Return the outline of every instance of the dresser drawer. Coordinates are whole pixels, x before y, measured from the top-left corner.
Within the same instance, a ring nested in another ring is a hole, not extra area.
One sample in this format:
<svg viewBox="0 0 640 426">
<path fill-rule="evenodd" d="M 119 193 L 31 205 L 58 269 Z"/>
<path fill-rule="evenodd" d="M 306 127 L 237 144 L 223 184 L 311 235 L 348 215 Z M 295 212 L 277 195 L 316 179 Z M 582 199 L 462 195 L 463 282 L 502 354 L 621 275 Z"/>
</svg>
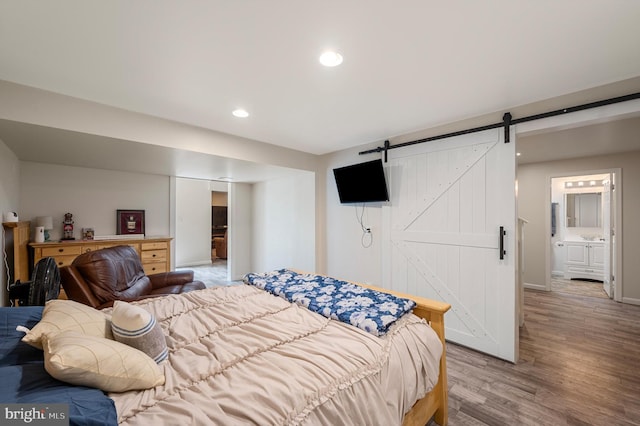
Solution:
<svg viewBox="0 0 640 426">
<path fill-rule="evenodd" d="M 139 245 L 134 243 L 130 244 L 119 244 L 109 243 L 105 243 L 103 244 L 96 244 L 86 245 L 82 247 L 82 253 L 85 253 L 98 250 L 101 249 L 118 246 L 119 245 L 128 245 L 135 249 L 138 253 L 139 251 Z"/>
<path fill-rule="evenodd" d="M 56 263 L 59 268 L 65 266 L 71 265 L 73 261 L 78 256 L 72 255 L 69 255 L 65 256 L 55 256 L 54 258 Z"/>
<path fill-rule="evenodd" d="M 167 266 L 166 262 L 158 262 L 156 263 L 152 262 L 150 263 L 143 263 L 143 268 L 146 275 L 150 275 L 160 273 L 167 272 Z"/>
<path fill-rule="evenodd" d="M 92 244 L 94 245 L 84 246 L 82 248 L 82 253 L 86 253 L 109 247 L 111 246 L 109 245 L 102 245 Z"/>
<path fill-rule="evenodd" d="M 162 241 L 164 242 L 146 242 L 141 244 L 141 249 L 142 251 L 151 250 L 159 250 L 161 249 L 166 250 L 167 248 L 167 242 Z"/>
<path fill-rule="evenodd" d="M 150 250 L 142 251 L 141 254 L 141 258 L 143 263 L 153 261 L 166 261 L 167 257 L 167 250 L 165 249 L 163 250 Z"/>
<path fill-rule="evenodd" d="M 57 246 L 59 247 L 46 247 L 42 248 L 42 257 L 54 257 L 71 255 L 76 256 L 82 253 L 82 246 L 75 246 L 63 247 Z"/>
</svg>

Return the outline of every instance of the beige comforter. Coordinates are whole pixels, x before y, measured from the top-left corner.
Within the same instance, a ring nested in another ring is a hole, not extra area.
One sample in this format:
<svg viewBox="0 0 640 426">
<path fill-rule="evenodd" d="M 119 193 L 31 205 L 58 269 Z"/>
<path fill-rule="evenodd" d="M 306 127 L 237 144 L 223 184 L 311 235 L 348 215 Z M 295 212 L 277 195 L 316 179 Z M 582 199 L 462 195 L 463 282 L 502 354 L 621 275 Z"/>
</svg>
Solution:
<svg viewBox="0 0 640 426">
<path fill-rule="evenodd" d="M 384 337 L 376 337 L 354 327 L 326 318 L 248 285 L 214 288 L 147 300 L 138 304 L 155 314 L 167 336 L 169 358 L 161 366 L 166 377 L 166 384 L 149 390 L 110 394 L 116 405 L 119 423 L 129 425 L 273 425 L 288 424 L 333 425 L 397 425 L 416 400 L 424 396 L 436 383 L 442 346 L 435 332 L 415 315 L 404 315 Z"/>
</svg>

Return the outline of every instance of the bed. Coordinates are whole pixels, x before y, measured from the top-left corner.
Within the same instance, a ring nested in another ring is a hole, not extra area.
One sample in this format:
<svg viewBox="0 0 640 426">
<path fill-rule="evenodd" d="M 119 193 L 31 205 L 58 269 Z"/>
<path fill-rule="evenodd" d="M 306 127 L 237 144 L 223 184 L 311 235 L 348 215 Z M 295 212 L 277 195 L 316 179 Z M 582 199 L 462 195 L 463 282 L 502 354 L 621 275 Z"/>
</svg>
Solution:
<svg viewBox="0 0 640 426">
<path fill-rule="evenodd" d="M 42 314 L 42 308 L 2 308 L 2 368 L 14 369 L 14 377 L 21 378 L 38 370 L 39 384 L 31 383 L 29 396 L 23 388 L 24 379 L 14 379 L 12 390 L 3 389 L 0 402 L 48 402 L 53 393 L 41 394 L 54 383 L 58 397 L 53 403 L 67 398 L 61 390 L 91 396 L 94 400 L 80 404 L 68 396 L 71 424 L 120 424 L 127 425 L 170 424 L 381 424 L 425 425 L 432 416 L 439 425 L 447 424 L 446 356 L 444 350 L 444 313 L 450 308 L 447 304 L 416 297 L 410 297 L 416 304 L 411 314 L 404 315 L 392 324 L 383 336 L 376 336 L 360 328 L 311 312 L 307 308 L 273 295 L 255 286 L 243 285 L 213 288 L 135 302 L 135 306 L 151 313 L 164 334 L 169 358 L 157 365 L 163 376 L 163 383 L 146 389 L 104 393 L 90 387 L 68 385 L 43 374 L 42 352 L 20 341 L 21 333 L 15 331 L 15 325 L 32 326 Z M 108 317 L 114 313 L 111 308 L 97 312 Z M 383 290 L 401 297 L 405 295 Z M 29 356 L 17 355 L 21 351 Z"/>
</svg>

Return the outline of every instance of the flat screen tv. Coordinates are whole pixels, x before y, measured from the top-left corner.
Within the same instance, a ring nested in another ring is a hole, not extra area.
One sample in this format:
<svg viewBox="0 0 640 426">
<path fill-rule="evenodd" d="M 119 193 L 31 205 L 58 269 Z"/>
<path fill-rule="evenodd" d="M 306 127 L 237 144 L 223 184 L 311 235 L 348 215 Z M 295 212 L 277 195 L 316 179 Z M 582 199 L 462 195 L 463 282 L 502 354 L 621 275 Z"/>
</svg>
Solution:
<svg viewBox="0 0 640 426">
<path fill-rule="evenodd" d="M 383 202 L 389 200 L 388 192 L 382 162 L 380 159 L 375 160 L 334 169 L 333 170 L 339 196 L 340 202 L 345 203 Z"/>
</svg>

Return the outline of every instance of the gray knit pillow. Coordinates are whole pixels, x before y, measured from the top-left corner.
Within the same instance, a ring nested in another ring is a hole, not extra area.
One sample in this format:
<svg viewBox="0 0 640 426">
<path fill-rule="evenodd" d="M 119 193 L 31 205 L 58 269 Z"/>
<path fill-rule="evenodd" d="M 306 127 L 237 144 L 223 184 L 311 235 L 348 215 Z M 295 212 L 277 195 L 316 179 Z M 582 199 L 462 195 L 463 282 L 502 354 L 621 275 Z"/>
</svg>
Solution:
<svg viewBox="0 0 640 426">
<path fill-rule="evenodd" d="M 111 322 L 111 326 L 114 338 L 118 342 L 128 345 L 145 353 L 158 363 L 164 361 L 169 356 L 164 334 L 159 324 L 151 313 L 138 306 L 121 301 L 115 301 L 113 308 Z"/>
</svg>

